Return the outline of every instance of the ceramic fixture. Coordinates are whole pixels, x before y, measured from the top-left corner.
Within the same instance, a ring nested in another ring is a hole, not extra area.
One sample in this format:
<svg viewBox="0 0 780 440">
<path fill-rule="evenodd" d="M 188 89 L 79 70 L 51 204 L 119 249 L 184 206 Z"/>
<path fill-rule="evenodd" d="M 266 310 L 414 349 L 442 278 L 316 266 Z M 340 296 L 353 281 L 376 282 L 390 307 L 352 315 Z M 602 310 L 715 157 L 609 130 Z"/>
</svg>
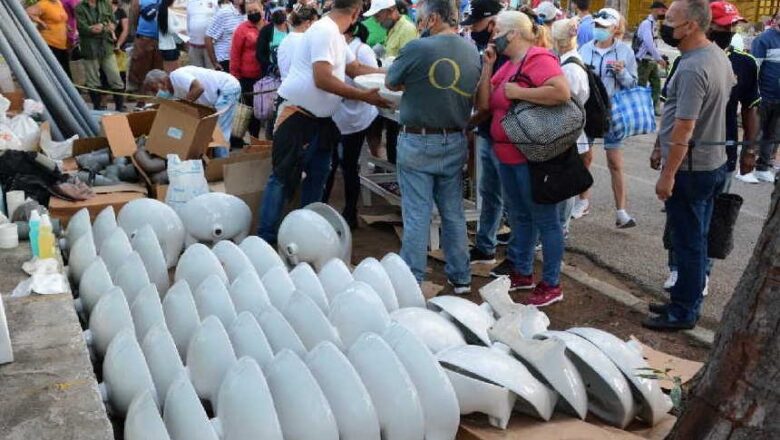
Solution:
<svg viewBox="0 0 780 440">
<path fill-rule="evenodd" d="M 279 310 L 283 310 L 296 288 L 286 269 L 278 266 L 268 270 L 261 280 L 269 297 L 271 304 Z"/>
<path fill-rule="evenodd" d="M 87 344 L 92 346 L 99 358 L 102 358 L 105 354 L 109 344 L 115 336 L 123 329 L 130 328 L 134 333 L 134 327 L 132 317 L 124 294 L 121 289 L 122 288 L 114 287 L 102 294 L 89 317 L 89 330 L 85 333 L 85 337 Z"/>
<path fill-rule="evenodd" d="M 516 313 L 502 318 L 490 329 L 491 339 L 502 343 L 509 347 L 513 352 L 528 368 L 536 377 L 559 393 L 562 398 L 558 402 L 560 407 L 568 413 L 576 416 L 584 420 L 587 413 L 587 392 L 583 381 L 576 367 L 565 354 L 565 345 L 561 340 L 550 339 L 542 341 L 524 338 L 519 331 L 521 315 Z"/>
<path fill-rule="evenodd" d="M 522 411 L 546 421 L 551 418 L 558 397 L 557 393 L 537 380 L 521 362 L 499 349 L 470 345 L 466 345 L 445 350 L 437 354 L 437 358 L 445 369 L 463 372 L 474 378 L 504 387 L 516 394 L 523 400 Z M 471 399 L 471 396 L 457 396 L 460 402 Z"/>
<path fill-rule="evenodd" d="M 68 226 L 65 235 L 67 244 L 66 248 L 72 248 L 73 244 L 85 233 L 89 230 L 90 234 L 92 228 L 89 211 L 85 208 L 82 208 L 73 215 L 68 222 Z"/>
<path fill-rule="evenodd" d="M 275 307 L 268 307 L 261 315 L 256 318 L 263 331 L 274 353 L 278 355 L 281 350 L 288 349 L 301 356 L 305 356 L 306 350 L 304 344 L 291 326 L 280 312 Z"/>
<path fill-rule="evenodd" d="M 118 215 L 118 224 L 130 236 L 134 236 L 136 232 L 146 225 L 150 225 L 156 236 L 165 259 L 167 268 L 175 267 L 181 252 L 184 247 L 185 233 L 184 225 L 178 215 L 171 207 L 160 201 L 148 197 L 131 201 L 124 205 Z"/>
<path fill-rule="evenodd" d="M 218 276 L 212 274 L 203 280 L 194 292 L 193 296 L 201 321 L 209 316 L 216 316 L 222 323 L 225 328 L 229 327 L 237 317 L 236 311 L 226 287 Z"/>
<path fill-rule="evenodd" d="M 479 291 L 480 297 L 489 304 L 498 318 L 512 314 L 521 310 L 524 306 L 513 301 L 509 294 L 511 282 L 508 276 L 503 276 L 497 278 L 484 286 Z"/>
<path fill-rule="evenodd" d="M 159 402 L 164 403 L 166 395 L 171 385 L 176 378 L 185 368 L 176 348 L 173 338 L 164 323 L 158 323 L 151 327 L 144 338 L 141 345 L 148 366 L 159 397 Z"/>
<path fill-rule="evenodd" d="M 507 388 L 449 369 L 444 369 L 456 393 L 461 414 L 465 415 L 475 413 L 487 414 L 490 425 L 500 429 L 506 429 L 508 424 L 518 396 Z"/>
<path fill-rule="evenodd" d="M 155 325 L 160 324 L 165 325 L 165 319 L 163 310 L 158 291 L 154 284 L 149 283 L 147 286 L 141 289 L 135 299 L 130 308 L 131 314 L 133 320 L 137 338 L 139 342 L 143 341 L 147 332 Z"/>
<path fill-rule="evenodd" d="M 95 245 L 99 250 L 104 240 L 108 238 L 114 231 L 118 227 L 113 206 L 108 206 L 101 211 L 96 217 L 92 225 L 92 231 Z"/>
<path fill-rule="evenodd" d="M 243 271 L 231 284 L 228 292 L 237 312 L 247 311 L 257 316 L 266 308 L 270 306 L 270 300 L 263 284 L 254 269 Z"/>
<path fill-rule="evenodd" d="M 192 384 L 189 380 L 185 372 L 181 372 L 171 385 L 165 399 L 163 419 L 171 440 L 220 440 L 213 428 Z"/>
<path fill-rule="evenodd" d="M 362 334 L 366 332 L 382 333 L 388 325 L 390 318 L 381 300 L 369 285 L 362 282 L 356 281 L 335 297 L 331 302 L 330 312 L 328 317 L 331 323 L 336 327 L 345 347 L 350 347 L 358 338 Z"/>
<path fill-rule="evenodd" d="M 169 436 L 151 391 L 147 390 L 136 395 L 129 407 L 127 416 L 124 422 L 124 440 L 170 440 Z"/>
<path fill-rule="evenodd" d="M 78 290 L 79 296 L 79 300 L 88 316 L 103 293 L 114 287 L 113 283 L 106 267 L 101 258 L 97 257 L 86 269 L 82 275 Z"/>
<path fill-rule="evenodd" d="M 454 323 L 435 312 L 423 308 L 413 307 L 399 309 L 389 316 L 393 321 L 397 322 L 409 330 L 422 340 L 429 349 L 435 354 L 445 349 L 465 345 L 467 344 L 461 332 Z"/>
<path fill-rule="evenodd" d="M 380 261 L 390 279 L 394 289 L 397 299 L 400 308 L 409 307 L 425 307 L 425 299 L 418 283 L 408 266 L 399 255 L 393 253 L 389 253 Z"/>
<path fill-rule="evenodd" d="M 134 397 L 141 392 L 150 391 L 156 400 L 156 390 L 144 356 L 134 334 L 133 329 L 126 328 L 117 334 L 108 347 L 103 364 L 103 382 L 100 390 L 107 396 L 112 408 L 121 416 L 125 416 Z"/>
<path fill-rule="evenodd" d="M 391 281 L 380 262 L 374 258 L 370 257 L 362 261 L 353 272 L 353 277 L 356 281 L 360 281 L 364 282 L 373 288 L 373 290 L 377 293 L 384 304 L 387 311 L 391 312 L 399 308 L 399 304 Z"/>
<path fill-rule="evenodd" d="M 285 349 L 279 352 L 271 364 L 266 367 L 265 372 L 268 385 L 271 391 L 278 418 L 285 439 L 310 440 L 339 440 L 339 434 L 337 422 L 326 398 L 316 380 L 306 365 L 297 354 L 289 350 Z"/>
<path fill-rule="evenodd" d="M 323 288 L 330 302 L 350 284 L 354 281 L 351 273 L 346 264 L 340 259 L 334 258 L 329 261 L 319 270 L 318 277 Z"/>
<path fill-rule="evenodd" d="M 231 241 L 223 240 L 214 245 L 212 251 L 222 264 L 228 277 L 231 282 L 237 278 L 241 273 L 247 270 L 254 271 L 254 267 L 249 259 L 239 247 Z"/>
<path fill-rule="evenodd" d="M 265 367 L 273 360 L 274 354 L 269 342 L 262 330 L 255 317 L 249 312 L 245 311 L 238 314 L 237 318 L 228 329 L 229 338 L 234 348 L 237 357 L 249 357 L 255 360 L 260 367 Z"/>
<path fill-rule="evenodd" d="M 385 80 L 386 74 L 382 73 L 374 73 L 363 75 L 354 78 L 354 82 L 362 89 L 379 89 L 378 92 L 381 97 L 391 102 L 393 108 L 398 108 L 401 103 L 403 92 L 401 91 L 393 91 L 387 88 L 386 89 Z M 383 59 L 382 66 L 389 66 L 394 61 L 394 57 L 388 57 L 390 62 L 386 63 L 387 59 Z"/>
<path fill-rule="evenodd" d="M 71 243 L 71 247 L 68 262 L 68 268 L 70 277 L 75 283 L 79 283 L 84 272 L 87 268 L 94 261 L 97 256 L 97 250 L 94 243 L 91 230 L 86 230 L 76 241 Z"/>
<path fill-rule="evenodd" d="M 236 357 L 227 333 L 221 322 L 215 316 L 208 316 L 202 321 L 200 326 L 193 335 L 187 350 L 186 367 L 195 390 L 200 398 L 211 402 L 214 407 L 217 403 L 216 397 L 226 372 L 236 363 Z"/>
<path fill-rule="evenodd" d="M 303 262 L 310 263 L 317 271 L 328 261 L 333 258 L 338 258 L 343 261 L 348 262 L 345 258 L 345 250 L 347 246 L 351 247 L 351 234 L 341 235 L 324 216 L 308 207 L 290 212 L 282 221 L 279 227 L 277 237 L 279 253 L 289 266 L 294 266 Z"/>
<path fill-rule="evenodd" d="M 487 311 L 484 306 L 480 306 L 466 299 L 450 295 L 445 295 L 432 298 L 428 301 L 429 308 L 439 312 L 443 316 L 457 323 L 463 331 L 464 336 L 469 343 L 489 346 L 492 344 L 488 335 L 488 329 L 496 322 L 490 311 Z"/>
<path fill-rule="evenodd" d="M 153 229 L 150 225 L 146 225 L 136 231 L 134 235 L 130 240 L 132 248 L 139 254 L 151 282 L 155 284 L 159 293 L 164 293 L 168 290 L 170 283 L 165 257 Z"/>
<path fill-rule="evenodd" d="M 639 369 L 648 367 L 647 363 L 641 355 L 627 344 L 612 334 L 593 328 L 584 328 L 580 327 L 567 330 L 568 332 L 573 333 L 586 339 L 595 345 L 608 357 L 614 362 L 628 380 L 634 391 L 634 395 L 640 398 L 641 404 L 639 411 L 639 417 L 652 426 L 662 419 L 672 408 L 671 400 L 661 390 L 656 380 L 641 378 Z"/>
<path fill-rule="evenodd" d="M 307 295 L 313 300 L 323 313 L 327 314 L 329 310 L 329 301 L 324 289 L 316 273 L 308 263 L 299 263 L 294 269 L 290 271 L 289 275 L 297 290 Z"/>
<path fill-rule="evenodd" d="M 187 282 L 183 280 L 174 284 L 168 291 L 163 300 L 163 310 L 165 317 L 166 324 L 175 342 L 176 347 L 182 361 L 187 358 L 187 353 L 188 345 L 194 333 L 200 324 L 200 320 L 195 302 Z"/>
<path fill-rule="evenodd" d="M 252 439 L 275 440 L 283 440 L 283 435 L 269 387 L 258 364 L 252 358 L 245 357 L 238 360 L 234 366 L 228 371 L 220 388 L 218 396 L 218 407 L 217 418 L 211 420 L 222 440 L 245 440 Z"/>
<path fill-rule="evenodd" d="M 327 203 L 314 202 L 304 207 L 304 209 L 310 210 L 315 212 L 322 216 L 332 227 L 340 238 L 341 246 L 340 254 L 339 258 L 349 265 L 351 261 L 352 243 L 352 238 L 351 229 L 349 225 L 340 213 Z"/>
<path fill-rule="evenodd" d="M 316 304 L 310 297 L 297 290 L 291 297 L 283 311 L 284 316 L 298 335 L 307 350 L 311 350 L 322 341 L 330 341 L 342 350 L 344 347 L 338 332 Z"/>
<path fill-rule="evenodd" d="M 376 408 L 380 424 L 382 438 L 388 440 L 422 440 L 425 435 L 424 416 L 416 388 L 401 362 L 388 344 L 375 333 L 363 333 L 348 350 L 348 358 L 360 376 L 368 391 Z"/>
<path fill-rule="evenodd" d="M 585 384 L 588 395 L 588 410 L 595 415 L 605 421 L 622 429 L 626 427 L 636 415 L 637 409 L 634 404 L 630 387 L 624 376 L 609 358 L 597 347 L 587 340 L 574 334 L 560 331 L 549 331 L 535 336 L 540 339 L 557 338 L 566 344 L 566 353 L 579 372 Z"/>
<path fill-rule="evenodd" d="M 273 267 L 281 267 L 287 269 L 277 252 L 267 242 L 256 236 L 248 236 L 240 243 L 239 247 L 249 259 L 256 271 L 259 277 L 262 277 L 267 271 Z"/>
<path fill-rule="evenodd" d="M 211 192 L 194 197 L 184 204 L 180 211 L 180 216 L 184 224 L 187 236 L 185 242 L 189 244 L 196 242 L 213 243 L 224 240 L 230 240 L 236 243 L 241 242 L 249 233 L 252 217 L 251 211 L 247 204 L 237 197 L 225 193 Z"/>
<path fill-rule="evenodd" d="M 128 304 L 132 305 L 140 290 L 151 283 L 141 258 L 137 252 L 133 251 L 125 257 L 124 263 L 118 267 L 114 274 L 113 278 L 116 285 L 120 287 L 127 296 Z"/>
<path fill-rule="evenodd" d="M 381 336 L 394 351 L 405 368 L 417 391 L 425 421 L 425 440 L 451 440 L 455 438 L 460 421 L 460 410 L 456 393 L 444 370 L 424 343 L 409 330 L 397 323 L 391 323 Z"/>
<path fill-rule="evenodd" d="M 115 228 L 112 233 L 105 238 L 100 246 L 98 255 L 102 258 L 112 278 L 115 279 L 117 270 L 124 264 L 127 258 L 133 251 L 128 238 L 124 231 L 120 228 Z"/>
<path fill-rule="evenodd" d="M 380 440 L 380 429 L 378 416 L 370 395 L 357 372 L 349 361 L 336 345 L 328 341 L 324 341 L 311 350 L 306 357 L 306 363 L 326 397 L 337 422 L 340 440 Z"/>
<path fill-rule="evenodd" d="M 175 271 L 175 281 L 186 280 L 191 289 L 195 289 L 210 275 L 217 275 L 223 284 L 227 284 L 228 280 L 227 276 L 220 262 L 211 250 L 203 244 L 197 243 L 187 248 L 180 258 Z"/>
</svg>

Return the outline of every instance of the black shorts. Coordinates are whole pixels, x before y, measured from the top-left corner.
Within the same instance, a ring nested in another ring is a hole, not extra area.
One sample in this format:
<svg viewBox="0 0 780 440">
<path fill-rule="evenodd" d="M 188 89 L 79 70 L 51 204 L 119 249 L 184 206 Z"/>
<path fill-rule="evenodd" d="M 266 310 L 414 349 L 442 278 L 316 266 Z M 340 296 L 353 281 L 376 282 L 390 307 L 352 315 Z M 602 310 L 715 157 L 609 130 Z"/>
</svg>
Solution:
<svg viewBox="0 0 780 440">
<path fill-rule="evenodd" d="M 180 51 L 177 49 L 174 49 L 170 50 L 160 50 L 161 55 L 164 61 L 172 62 L 173 61 L 178 61 L 180 56 Z"/>
</svg>

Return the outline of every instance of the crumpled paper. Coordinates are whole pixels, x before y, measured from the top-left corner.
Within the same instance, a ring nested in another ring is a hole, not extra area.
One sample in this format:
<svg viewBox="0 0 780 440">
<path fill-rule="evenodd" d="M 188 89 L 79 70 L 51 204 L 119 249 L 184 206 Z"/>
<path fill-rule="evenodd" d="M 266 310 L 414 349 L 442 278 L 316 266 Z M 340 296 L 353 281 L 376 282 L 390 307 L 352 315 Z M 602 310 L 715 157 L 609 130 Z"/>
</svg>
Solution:
<svg viewBox="0 0 780 440">
<path fill-rule="evenodd" d="M 23 297 L 28 296 L 32 293 L 45 295 L 50 294 L 71 293 L 70 286 L 67 278 L 63 273 L 58 260 L 52 258 L 44 259 L 39 259 L 35 258 L 22 264 L 23 271 L 32 276 L 18 284 L 12 293 L 10 297 Z"/>
</svg>

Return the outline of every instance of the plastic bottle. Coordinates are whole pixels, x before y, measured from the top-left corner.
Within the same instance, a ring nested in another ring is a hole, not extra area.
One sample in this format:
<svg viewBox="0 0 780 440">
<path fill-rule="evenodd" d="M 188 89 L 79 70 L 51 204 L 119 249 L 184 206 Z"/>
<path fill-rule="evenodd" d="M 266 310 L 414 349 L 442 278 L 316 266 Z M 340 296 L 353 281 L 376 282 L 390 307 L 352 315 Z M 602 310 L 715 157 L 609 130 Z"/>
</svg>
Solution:
<svg viewBox="0 0 780 440">
<path fill-rule="evenodd" d="M 55 250 L 55 238 L 52 229 L 52 225 L 48 215 L 46 214 L 41 216 L 38 235 L 39 258 L 43 259 L 48 258 L 53 258 Z"/>
<path fill-rule="evenodd" d="M 29 238 L 32 250 L 33 257 L 39 257 L 39 248 L 38 244 L 39 234 L 39 229 L 41 218 L 37 210 L 33 210 L 30 215 L 29 224 Z"/>
</svg>

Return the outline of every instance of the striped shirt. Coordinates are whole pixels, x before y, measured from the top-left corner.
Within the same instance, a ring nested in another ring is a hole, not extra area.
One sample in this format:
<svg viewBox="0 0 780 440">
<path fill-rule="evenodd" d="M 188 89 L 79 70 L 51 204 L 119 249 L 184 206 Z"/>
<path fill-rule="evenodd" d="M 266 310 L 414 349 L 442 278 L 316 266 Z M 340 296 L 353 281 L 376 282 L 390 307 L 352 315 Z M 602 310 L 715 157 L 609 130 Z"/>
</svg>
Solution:
<svg viewBox="0 0 780 440">
<path fill-rule="evenodd" d="M 220 7 L 214 16 L 212 21 L 206 32 L 206 36 L 211 37 L 214 42 L 214 49 L 217 60 L 220 62 L 229 60 L 233 34 L 235 30 L 240 24 L 246 20 L 246 16 L 241 14 L 231 3 Z"/>
</svg>

